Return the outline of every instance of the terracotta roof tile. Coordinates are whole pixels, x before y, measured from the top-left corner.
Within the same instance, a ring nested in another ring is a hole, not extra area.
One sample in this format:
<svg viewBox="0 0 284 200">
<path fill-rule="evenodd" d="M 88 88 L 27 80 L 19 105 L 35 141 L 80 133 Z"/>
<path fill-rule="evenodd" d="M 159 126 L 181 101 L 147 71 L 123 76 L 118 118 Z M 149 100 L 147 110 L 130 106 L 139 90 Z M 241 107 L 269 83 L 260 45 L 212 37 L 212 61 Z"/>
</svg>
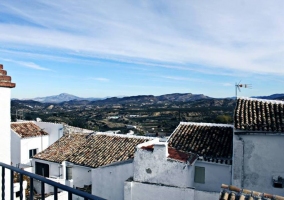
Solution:
<svg viewBox="0 0 284 200">
<path fill-rule="evenodd" d="M 35 124 L 31 122 L 14 122 L 12 123 L 11 124 L 11 129 L 15 132 L 22 138 L 36 137 L 41 136 L 48 135 L 48 133 L 44 131 L 38 126 Z"/>
<path fill-rule="evenodd" d="M 233 186 L 230 185 L 230 186 L 223 184 L 222 183 L 220 195 L 220 200 L 284 200 L 284 197 L 270 194 L 253 191 L 245 189 L 241 189 L 237 187 Z"/>
<path fill-rule="evenodd" d="M 175 148 L 169 147 L 168 148 L 168 154 L 169 154 L 168 158 L 169 158 L 183 162 L 189 162 L 187 163 L 192 164 L 196 159 L 197 161 L 198 155 L 193 153 L 184 152 L 180 150 L 176 150 Z M 154 145 L 151 145 L 147 146 L 143 146 L 140 148 L 149 151 L 153 151 L 154 149 Z"/>
<path fill-rule="evenodd" d="M 4 65 L 0 64 L 0 87 L 14 88 L 16 85 L 15 83 L 11 83 L 11 77 L 9 76 L 7 76 L 7 71 L 3 70 L 3 66 Z"/>
<path fill-rule="evenodd" d="M 232 160 L 233 131 L 233 127 L 229 125 L 212 124 L 196 123 L 191 123 L 181 122 L 169 139 L 169 146 L 181 151 L 189 153 L 195 153 L 203 157 L 204 161 L 214 162 L 218 162 L 227 164 L 231 164 Z"/>
<path fill-rule="evenodd" d="M 125 161 L 134 157 L 135 149 L 137 145 L 145 142 L 150 140 L 142 137 L 130 137 L 114 135 L 96 134 L 98 135 L 79 134 L 75 134 L 65 135 L 52 145 L 42 152 L 35 155 L 34 157 L 40 159 L 56 162 L 68 161 L 76 164 L 95 168 L 98 167 L 121 161 Z M 61 145 L 58 148 L 58 142 Z"/>
<path fill-rule="evenodd" d="M 235 127 L 237 130 L 252 131 L 278 132 L 284 132 L 284 101 L 265 100 L 261 99 L 245 98 L 238 98 L 237 103 L 235 110 L 235 114 L 234 118 L 235 122 Z"/>
<path fill-rule="evenodd" d="M 34 158 L 51 161 L 54 162 L 60 162 L 60 163 L 64 161 L 77 150 L 83 143 L 87 141 L 87 134 L 81 134 L 78 133 L 74 134 L 66 134 L 64 135 L 58 140 L 46 149 L 43 151 L 35 155 Z"/>
</svg>

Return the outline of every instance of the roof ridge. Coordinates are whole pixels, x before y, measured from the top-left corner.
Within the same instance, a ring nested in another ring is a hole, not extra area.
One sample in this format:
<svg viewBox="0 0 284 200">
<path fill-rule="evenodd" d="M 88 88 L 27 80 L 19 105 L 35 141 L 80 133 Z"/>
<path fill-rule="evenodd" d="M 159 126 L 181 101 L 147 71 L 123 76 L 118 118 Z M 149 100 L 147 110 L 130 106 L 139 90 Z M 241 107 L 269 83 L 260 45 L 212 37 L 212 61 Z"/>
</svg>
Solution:
<svg viewBox="0 0 284 200">
<path fill-rule="evenodd" d="M 236 99 L 240 100 L 238 99 L 248 100 L 255 101 L 268 102 L 273 103 L 284 104 L 284 101 L 278 100 L 263 99 L 258 98 L 244 97 L 239 97 Z"/>
<path fill-rule="evenodd" d="M 229 127 L 233 128 L 235 126 L 232 124 L 225 124 L 211 123 L 195 122 L 180 122 L 180 125 L 195 125 L 204 126 L 219 127 Z"/>
<path fill-rule="evenodd" d="M 130 135 L 117 134 L 111 133 L 100 132 L 96 132 L 95 135 L 100 135 L 111 136 L 125 138 L 129 138 L 144 139 L 153 139 L 153 137 L 144 136 Z"/>
</svg>

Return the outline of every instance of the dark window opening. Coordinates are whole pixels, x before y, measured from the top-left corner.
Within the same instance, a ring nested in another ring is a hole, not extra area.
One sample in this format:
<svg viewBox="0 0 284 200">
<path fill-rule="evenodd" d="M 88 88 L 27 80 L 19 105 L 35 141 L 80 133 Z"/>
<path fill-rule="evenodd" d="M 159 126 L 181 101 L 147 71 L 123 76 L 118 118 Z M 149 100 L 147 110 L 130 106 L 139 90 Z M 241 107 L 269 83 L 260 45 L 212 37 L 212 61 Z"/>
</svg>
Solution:
<svg viewBox="0 0 284 200">
<path fill-rule="evenodd" d="M 284 179 L 282 177 L 278 176 L 279 177 L 273 177 L 273 187 L 276 188 L 283 188 L 284 184 Z"/>
<path fill-rule="evenodd" d="M 19 191 L 17 192 L 16 193 L 16 198 L 20 197 L 20 191 Z"/>
<path fill-rule="evenodd" d="M 35 154 L 36 156 L 37 150 L 38 149 L 30 149 L 29 152 L 29 158 L 32 158 Z"/>
<path fill-rule="evenodd" d="M 42 176 L 47 177 L 49 177 L 49 165 L 47 164 L 42 163 L 38 162 L 35 162 L 35 173 Z"/>
<path fill-rule="evenodd" d="M 66 167 L 66 180 L 71 180 L 72 178 L 72 167 Z"/>
</svg>

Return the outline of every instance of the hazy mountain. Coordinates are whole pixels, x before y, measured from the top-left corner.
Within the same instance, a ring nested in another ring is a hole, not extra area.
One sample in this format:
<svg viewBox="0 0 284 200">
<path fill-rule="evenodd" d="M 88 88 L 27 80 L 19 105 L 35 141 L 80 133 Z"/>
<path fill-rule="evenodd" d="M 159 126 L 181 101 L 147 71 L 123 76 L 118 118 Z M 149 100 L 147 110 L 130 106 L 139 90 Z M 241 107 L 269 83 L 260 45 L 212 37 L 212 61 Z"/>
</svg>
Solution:
<svg viewBox="0 0 284 200">
<path fill-rule="evenodd" d="M 60 93 L 62 94 L 50 96 L 44 97 L 39 97 L 31 99 L 29 100 L 32 100 L 45 103 L 58 103 L 74 100 L 85 100 L 92 101 L 100 99 L 98 98 L 84 98 L 69 94 L 65 93 Z"/>
<path fill-rule="evenodd" d="M 284 94 L 271 94 L 273 95 L 265 96 L 253 96 L 252 98 L 266 99 L 273 100 L 283 100 L 284 98 Z"/>
<path fill-rule="evenodd" d="M 181 93 L 175 93 L 173 94 L 167 94 L 158 96 L 150 95 L 143 95 L 124 97 L 120 98 L 114 97 L 109 98 L 92 102 L 90 103 L 100 105 L 104 104 L 123 104 L 136 103 L 153 104 L 157 103 L 174 102 L 185 102 L 198 100 L 203 99 L 211 99 L 211 97 L 206 96 L 202 94 Z"/>
</svg>

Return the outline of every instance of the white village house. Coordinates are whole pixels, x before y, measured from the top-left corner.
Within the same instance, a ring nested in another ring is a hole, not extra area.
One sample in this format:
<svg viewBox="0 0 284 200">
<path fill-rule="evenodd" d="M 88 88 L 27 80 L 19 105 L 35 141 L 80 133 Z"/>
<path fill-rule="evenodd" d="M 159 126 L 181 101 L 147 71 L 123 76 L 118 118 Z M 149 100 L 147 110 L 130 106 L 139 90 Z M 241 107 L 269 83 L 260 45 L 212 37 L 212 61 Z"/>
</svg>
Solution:
<svg viewBox="0 0 284 200">
<path fill-rule="evenodd" d="M 263 191 L 277 195 L 284 196 L 284 114 L 284 101 L 265 100 L 249 98 L 238 98 L 235 110 L 235 128 L 233 140 L 234 145 L 233 156 L 233 163 L 232 184 L 241 188 L 249 188 L 258 191 Z"/>
<path fill-rule="evenodd" d="M 65 185 L 85 191 L 107 199 L 124 199 L 123 195 L 124 181 L 133 175 L 133 159 L 136 146 L 150 139 L 145 137 L 123 135 L 100 133 L 92 133 L 88 134 L 80 133 L 69 133 L 71 134 L 66 134 L 53 144 L 43 151 L 35 155 L 32 160 L 33 172 Z M 45 192 L 49 193 L 53 191 L 53 188 L 48 185 L 45 185 Z M 35 188 L 40 194 L 40 185 L 35 183 Z"/>
</svg>

